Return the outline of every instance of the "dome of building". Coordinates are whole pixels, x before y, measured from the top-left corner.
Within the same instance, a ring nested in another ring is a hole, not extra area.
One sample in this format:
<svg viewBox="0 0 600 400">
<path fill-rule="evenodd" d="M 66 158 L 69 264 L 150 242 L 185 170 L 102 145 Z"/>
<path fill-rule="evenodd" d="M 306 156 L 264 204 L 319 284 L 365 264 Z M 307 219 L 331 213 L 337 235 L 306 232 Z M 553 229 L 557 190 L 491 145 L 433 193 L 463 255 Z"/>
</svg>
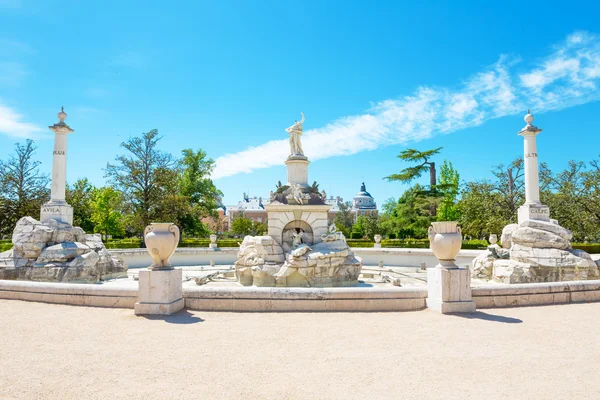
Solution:
<svg viewBox="0 0 600 400">
<path fill-rule="evenodd" d="M 363 209 L 367 210 L 372 209 L 376 209 L 376 203 L 374 199 L 371 195 L 366 189 L 364 181 L 361 186 L 360 190 L 357 194 L 353 199 L 353 208 L 361 210 Z"/>
</svg>

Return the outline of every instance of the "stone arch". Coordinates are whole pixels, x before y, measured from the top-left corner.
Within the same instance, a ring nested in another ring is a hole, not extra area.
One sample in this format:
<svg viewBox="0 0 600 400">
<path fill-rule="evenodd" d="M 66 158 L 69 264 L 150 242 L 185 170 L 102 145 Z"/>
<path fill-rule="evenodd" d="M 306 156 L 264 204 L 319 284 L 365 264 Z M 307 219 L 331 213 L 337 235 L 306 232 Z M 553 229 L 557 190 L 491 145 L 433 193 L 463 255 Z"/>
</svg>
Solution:
<svg viewBox="0 0 600 400">
<path fill-rule="evenodd" d="M 297 229 L 301 229 L 304 233 L 302 238 L 304 243 L 311 246 L 314 242 L 314 236 L 312 227 L 306 222 L 301 220 L 293 220 L 285 225 L 282 231 L 282 239 L 281 237 L 282 245 L 287 244 L 286 248 L 289 246 L 290 249 L 292 245 L 292 233 L 297 231 Z"/>
</svg>

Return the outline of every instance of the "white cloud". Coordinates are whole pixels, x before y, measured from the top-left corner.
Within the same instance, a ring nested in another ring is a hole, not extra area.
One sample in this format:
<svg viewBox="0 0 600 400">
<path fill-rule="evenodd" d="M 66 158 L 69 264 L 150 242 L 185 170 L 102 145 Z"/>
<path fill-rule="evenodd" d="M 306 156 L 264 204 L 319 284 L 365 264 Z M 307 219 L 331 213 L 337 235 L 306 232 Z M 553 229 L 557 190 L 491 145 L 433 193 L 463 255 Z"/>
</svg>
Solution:
<svg viewBox="0 0 600 400">
<path fill-rule="evenodd" d="M 437 134 L 448 133 L 479 125 L 490 119 L 523 112 L 529 108 L 536 112 L 560 109 L 600 99 L 600 94 L 595 88 L 600 75 L 600 42 L 597 36 L 587 32 L 575 32 L 554 48 L 552 53 L 528 70 L 518 70 L 520 58 L 501 56 L 498 62 L 473 76 L 457 88 L 419 87 L 413 95 L 397 99 L 382 100 L 362 114 L 340 118 L 321 128 L 306 130 L 303 136 L 303 149 L 311 160 L 352 154 L 392 144 L 403 144 L 420 141 Z M 289 153 L 287 137 L 216 158 L 215 179 L 282 164 Z"/>
<path fill-rule="evenodd" d="M 34 124 L 22 121 L 23 116 L 7 106 L 0 104 L 0 133 L 13 137 L 22 138 L 35 138 L 46 132 L 46 130 Z"/>
</svg>

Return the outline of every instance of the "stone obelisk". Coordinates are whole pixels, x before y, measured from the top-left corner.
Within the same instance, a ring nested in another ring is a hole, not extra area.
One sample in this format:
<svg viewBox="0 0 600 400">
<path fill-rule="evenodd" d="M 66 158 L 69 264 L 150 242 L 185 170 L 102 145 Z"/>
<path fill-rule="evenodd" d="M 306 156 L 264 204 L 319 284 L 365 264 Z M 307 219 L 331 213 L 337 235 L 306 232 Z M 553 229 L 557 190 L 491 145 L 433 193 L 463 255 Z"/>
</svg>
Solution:
<svg viewBox="0 0 600 400">
<path fill-rule="evenodd" d="M 67 145 L 67 135 L 74 131 L 64 121 L 67 117 L 63 107 L 58 114 L 59 122 L 48 128 L 55 133 L 53 156 L 51 199 L 41 207 L 41 214 L 40 221 L 44 222 L 52 219 L 72 225 L 73 221 L 73 208 L 65 201 L 66 183 L 66 167 Z"/>
<path fill-rule="evenodd" d="M 518 208 L 518 220 L 519 224 L 527 220 L 535 220 L 550 221 L 549 207 L 545 206 L 540 202 L 538 158 L 536 142 L 536 136 L 543 130 L 532 125 L 534 117 L 529 110 L 527 114 L 524 118 L 526 125 L 518 134 L 524 137 L 524 166 L 525 188 L 526 199 L 525 204 Z"/>
</svg>

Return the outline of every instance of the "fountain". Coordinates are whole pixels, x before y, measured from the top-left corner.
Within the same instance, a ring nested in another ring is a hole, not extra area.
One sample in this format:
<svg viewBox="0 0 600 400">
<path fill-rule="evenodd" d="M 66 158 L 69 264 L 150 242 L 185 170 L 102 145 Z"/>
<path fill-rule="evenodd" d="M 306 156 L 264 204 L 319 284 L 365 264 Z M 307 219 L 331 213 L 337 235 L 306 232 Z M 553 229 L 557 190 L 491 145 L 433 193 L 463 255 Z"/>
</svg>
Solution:
<svg viewBox="0 0 600 400">
<path fill-rule="evenodd" d="M 275 191 L 271 193 L 271 202 L 266 207 L 268 218 L 268 236 L 246 236 L 241 244 L 235 265 L 237 282 L 245 286 L 321 287 L 348 286 L 357 284 L 362 265 L 361 260 L 356 257 L 347 244 L 344 235 L 336 230 L 335 225 L 328 226 L 328 212 L 332 206 L 325 203 L 326 195 L 324 191 L 319 192 L 317 183 L 308 186 L 308 169 L 309 161 L 302 151 L 301 139 L 305 119 L 302 113 L 302 119 L 286 129 L 290 137 L 290 154 L 285 163 L 287 170 L 287 181 L 285 185 L 278 184 Z"/>
</svg>

